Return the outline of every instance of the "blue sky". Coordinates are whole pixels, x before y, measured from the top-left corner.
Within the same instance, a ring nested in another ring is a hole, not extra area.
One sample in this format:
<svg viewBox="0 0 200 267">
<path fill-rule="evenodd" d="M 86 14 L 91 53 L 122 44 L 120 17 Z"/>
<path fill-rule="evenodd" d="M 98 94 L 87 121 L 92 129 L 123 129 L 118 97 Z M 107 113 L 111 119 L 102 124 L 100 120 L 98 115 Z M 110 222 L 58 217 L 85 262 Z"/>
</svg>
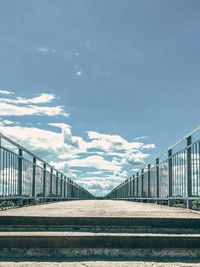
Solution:
<svg viewBox="0 0 200 267">
<path fill-rule="evenodd" d="M 200 4 L 199 0 L 103 0 L 99 1 L 95 0 L 0 0 L 0 107 L 1 131 L 48 161 L 96 194 L 105 194 L 143 164 L 185 134 L 200 124 L 199 120 L 200 78 Z"/>
</svg>

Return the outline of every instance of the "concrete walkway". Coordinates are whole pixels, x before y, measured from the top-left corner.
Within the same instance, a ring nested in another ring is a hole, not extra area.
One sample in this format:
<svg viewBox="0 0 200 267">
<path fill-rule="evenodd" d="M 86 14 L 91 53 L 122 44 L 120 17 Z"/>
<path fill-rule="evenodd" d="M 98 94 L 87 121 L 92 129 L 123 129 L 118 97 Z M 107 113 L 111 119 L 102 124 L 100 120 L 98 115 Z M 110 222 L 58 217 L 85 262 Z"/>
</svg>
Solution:
<svg viewBox="0 0 200 267">
<path fill-rule="evenodd" d="M 58 202 L 50 204 L 45 204 L 14 209 L 4 211 L 0 211 L 0 216 L 32 216 L 65 217 L 144 217 L 183 218 L 200 218 L 200 212 L 191 211 L 186 209 L 165 206 L 161 205 L 153 204 L 148 204 L 136 202 L 121 201 L 103 200 L 84 200 L 80 201 L 74 201 Z"/>
<path fill-rule="evenodd" d="M 74 201 L 58 202 L 50 204 L 44 204 L 8 210 L 4 211 L 0 211 L 0 216 L 24 216 L 69 217 L 145 217 L 149 218 L 153 217 L 170 218 L 200 218 L 200 212 L 191 211 L 186 209 L 176 208 L 152 204 L 147 204 L 136 202 L 121 201 L 101 200 L 88 200 L 86 201 Z M 188 260 L 181 258 L 177 258 L 173 261 L 168 258 L 140 260 L 141 258 L 129 260 L 110 260 L 108 261 L 88 258 L 83 260 L 74 258 L 67 260 L 58 259 L 54 258 L 50 259 L 45 259 L 45 257 L 40 257 L 34 261 L 30 260 L 16 259 L 0 258 L 0 267 L 31 267 L 35 266 L 44 267 L 48 266 L 52 267 L 56 266 L 61 267 L 104 267 L 137 267 L 135 266 L 157 267 L 161 266 L 168 267 L 173 267 L 200 266 L 200 259 L 191 258 Z M 36 233 L 30 233 L 23 232 L 23 235 L 29 235 L 27 236 L 38 234 Z M 75 234 L 68 232 L 63 234 L 70 236 Z M 46 235 L 47 233 L 40 232 L 40 235 Z M 52 235 L 59 235 L 55 231 Z M 1 236 L 5 234 L 5 232 L 1 232 Z M 89 235 L 94 235 L 93 233 L 89 233 Z M 15 236 L 19 234 L 15 232 Z M 127 234 L 131 236 L 135 234 Z"/>
<path fill-rule="evenodd" d="M 34 266 L 41 267 L 93 267 L 189 267 L 193 266 L 198 267 L 200 266 L 199 260 L 198 262 L 192 261 L 186 261 L 178 260 L 174 262 L 170 262 L 166 259 L 165 261 L 163 258 L 162 262 L 156 261 L 125 261 L 82 261 L 78 262 L 74 261 L 66 262 L 58 262 L 54 261 L 46 262 L 39 262 L 41 261 L 33 262 L 29 261 L 21 262 L 7 261 L 9 262 L 2 261 L 4 262 L 0 262 L 0 267 L 36 267 Z"/>
</svg>

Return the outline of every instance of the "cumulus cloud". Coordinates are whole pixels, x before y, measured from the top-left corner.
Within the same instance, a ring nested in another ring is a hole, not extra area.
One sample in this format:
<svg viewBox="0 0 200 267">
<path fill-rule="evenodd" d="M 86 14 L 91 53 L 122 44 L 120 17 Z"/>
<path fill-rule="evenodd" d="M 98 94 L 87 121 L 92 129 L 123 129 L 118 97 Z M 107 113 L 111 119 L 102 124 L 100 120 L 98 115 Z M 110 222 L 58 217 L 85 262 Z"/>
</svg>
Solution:
<svg viewBox="0 0 200 267">
<path fill-rule="evenodd" d="M 49 125 L 57 127 L 62 129 L 62 135 L 64 144 L 67 144 L 65 145 L 72 147 L 70 148 L 74 148 L 78 149 L 79 148 L 79 144 L 78 141 L 73 139 L 71 131 L 71 126 L 67 125 L 69 124 L 61 123 L 49 123 Z"/>
<path fill-rule="evenodd" d="M 51 107 L 41 107 L 32 105 L 28 105 L 24 107 L 19 106 L 11 104 L 4 103 L 0 103 L 0 116 L 16 116 L 35 115 L 46 115 L 51 116 L 62 115 L 68 118 L 69 114 L 65 113 L 62 107 L 61 106 Z"/>
<path fill-rule="evenodd" d="M 54 94 L 41 94 L 31 98 L 17 97 L 10 92 L 6 98 L 0 98 L 0 115 L 5 119 L 0 121 L 0 131 L 38 156 L 51 164 L 56 168 L 83 185 L 93 193 L 101 194 L 105 194 L 129 176 L 128 172 L 143 163 L 150 154 L 144 153 L 145 149 L 152 149 L 156 146 L 153 144 L 147 144 L 135 140 L 130 142 L 119 135 L 104 134 L 94 131 L 87 131 L 88 138 L 84 139 L 80 136 L 73 136 L 71 126 L 64 121 L 68 115 L 62 106 L 53 106 L 51 102 L 57 99 Z M 59 115 L 59 121 L 50 122 L 46 119 L 46 123 L 38 123 L 38 121 L 34 123 L 34 119 L 26 125 L 18 124 L 6 118 L 6 116 L 25 116 L 23 115 L 36 116 L 42 116 L 47 118 Z M 51 106 L 46 104 L 51 103 Z M 144 139 L 142 136 L 140 139 Z"/>
<path fill-rule="evenodd" d="M 87 177 L 83 178 L 79 177 L 79 184 L 80 184 L 96 195 L 101 196 L 105 195 L 118 185 L 118 184 L 124 180 L 123 178 L 112 176 L 104 177 L 106 178 L 96 176 L 90 177 L 85 176 Z"/>
<path fill-rule="evenodd" d="M 15 94 L 13 92 L 4 90 L 0 90 L 0 94 L 10 95 Z"/>
<path fill-rule="evenodd" d="M 55 95 L 53 94 L 40 94 L 39 96 L 31 98 L 30 99 L 26 98 L 18 97 L 10 99 L 6 98 L 0 98 L 1 103 L 2 102 L 16 104 L 33 104 L 48 103 L 52 101 L 54 98 L 55 100 Z"/>
<path fill-rule="evenodd" d="M 122 161 L 121 160 L 122 164 L 130 164 L 134 166 L 135 166 L 139 165 L 144 164 L 144 159 L 148 157 L 149 155 L 150 154 L 145 154 L 141 152 L 133 153 L 131 152 L 127 154 L 126 155 Z"/>
<path fill-rule="evenodd" d="M 39 94 L 41 95 L 31 98 L 23 98 L 19 97 L 7 98 L 0 98 L 0 116 L 11 116 L 38 115 L 42 115 L 53 116 L 62 115 L 66 117 L 70 116 L 64 110 L 62 106 L 40 106 L 37 104 L 42 104 L 51 102 L 56 97 L 52 94 Z"/>
<path fill-rule="evenodd" d="M 9 125 L 13 124 L 13 122 L 9 120 L 4 120 L 3 123 Z"/>
<path fill-rule="evenodd" d="M 94 148 L 101 149 L 105 151 L 128 150 L 131 149 L 138 149 L 142 147 L 143 143 L 139 142 L 129 142 L 121 137 L 122 136 L 116 135 L 103 134 L 96 132 L 92 131 L 88 131 L 88 135 L 89 139 L 92 139 L 91 145 L 92 144 Z"/>
<path fill-rule="evenodd" d="M 69 166 L 73 166 L 86 167 L 88 168 L 89 167 L 104 170 L 120 171 L 122 166 L 115 164 L 117 162 L 105 160 L 103 157 L 99 156 L 90 156 L 88 157 L 87 157 L 79 159 L 75 159 L 71 160 L 68 162 Z"/>
</svg>

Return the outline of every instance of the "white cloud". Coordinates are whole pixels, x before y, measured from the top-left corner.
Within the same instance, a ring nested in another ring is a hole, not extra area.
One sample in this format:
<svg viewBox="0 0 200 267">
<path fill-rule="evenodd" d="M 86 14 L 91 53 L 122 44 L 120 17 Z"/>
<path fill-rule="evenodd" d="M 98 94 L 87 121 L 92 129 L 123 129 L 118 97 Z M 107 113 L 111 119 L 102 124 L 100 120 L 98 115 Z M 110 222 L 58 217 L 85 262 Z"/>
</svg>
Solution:
<svg viewBox="0 0 200 267">
<path fill-rule="evenodd" d="M 55 99 L 55 96 L 52 94 L 41 94 L 37 96 L 32 98 L 23 98 L 19 97 L 7 98 L 0 98 L 0 116 L 14 116 L 35 115 L 46 115 L 51 116 L 62 115 L 66 117 L 70 116 L 68 115 L 70 114 L 65 113 L 63 107 L 59 106 L 39 106 L 36 104 L 41 104 L 48 103 Z"/>
<path fill-rule="evenodd" d="M 47 47 L 40 47 L 40 49 L 39 47 L 37 51 L 41 53 L 47 54 L 48 53 L 54 53 L 57 51 L 55 49 Z"/>
<path fill-rule="evenodd" d="M 0 94 L 10 95 L 15 94 L 13 92 L 4 90 L 0 90 Z"/>
<path fill-rule="evenodd" d="M 129 151 L 124 153 L 124 157 L 121 156 L 123 153 L 109 152 L 114 155 L 108 160 L 105 155 L 99 155 L 95 154 L 91 156 L 86 156 L 86 154 L 80 156 L 80 152 L 84 153 L 89 149 L 94 146 L 93 141 L 97 141 L 96 139 L 89 142 L 85 142 L 82 137 L 76 136 L 72 136 L 70 125 L 63 123 L 50 123 L 47 125 L 60 128 L 61 132 L 57 132 L 42 129 L 16 126 L 6 126 L 0 127 L 1 132 L 25 147 L 32 152 L 51 164 L 56 168 L 75 180 L 93 193 L 95 193 L 99 195 L 108 193 L 111 189 L 117 186 L 122 181 L 128 177 L 128 171 L 123 168 L 129 164 L 136 165 L 141 164 L 148 155 L 143 153 L 139 150 L 135 151 L 134 153 Z M 111 137 L 112 141 L 119 142 L 125 140 L 119 136 L 115 137 Z M 90 171 L 82 172 L 72 168 L 83 168 L 90 169 Z M 92 136 L 96 136 L 100 136 L 96 134 Z M 110 137 L 108 134 L 106 137 Z"/>
<path fill-rule="evenodd" d="M 9 120 L 4 120 L 3 123 L 8 125 L 13 124 L 13 122 Z"/>
<path fill-rule="evenodd" d="M 37 49 L 39 50 L 37 51 L 44 53 L 48 53 L 49 50 L 47 49 L 49 48 L 41 47 Z"/>
<path fill-rule="evenodd" d="M 134 166 L 138 166 L 139 165 L 144 164 L 144 159 L 148 157 L 150 155 L 148 154 L 143 153 L 140 151 L 136 152 L 128 152 L 125 156 L 121 161 L 121 164 L 130 164 Z"/>
<path fill-rule="evenodd" d="M 81 76 L 82 75 L 82 71 L 78 71 L 76 74 L 76 76 Z"/>
<path fill-rule="evenodd" d="M 93 140 L 91 143 L 92 144 L 94 148 L 100 149 L 109 152 L 113 152 L 117 150 L 129 150 L 138 149 L 142 148 L 143 144 L 144 143 L 138 142 L 129 142 L 121 137 L 122 136 L 116 135 L 100 134 L 100 133 L 92 131 L 88 131 L 88 137 Z"/>
<path fill-rule="evenodd" d="M 127 141 L 119 135 L 102 134 L 95 131 L 89 131 L 87 141 L 80 136 L 72 136 L 71 125 L 59 121 L 46 123 L 46 125 L 42 122 L 35 122 L 31 120 L 32 127 L 23 127 L 5 118 L 5 116 L 22 116 L 26 115 L 35 116 L 35 115 L 50 116 L 62 115 L 64 117 L 69 116 L 65 112 L 63 107 L 59 106 L 49 106 L 43 105 L 53 101 L 56 97 L 52 94 L 41 94 L 31 98 L 26 98 L 11 96 L 4 98 L 0 98 L 0 116 L 4 117 L 0 123 L 0 129 L 2 133 L 6 135 L 32 152 L 51 164 L 56 168 L 64 173 L 68 176 L 75 179 L 79 183 L 83 183 L 87 189 L 100 194 L 100 192 L 107 193 L 110 189 L 115 187 L 122 181 L 127 178 L 128 173 L 127 171 L 130 165 L 137 165 L 144 163 L 144 159 L 150 155 L 142 152 L 145 149 L 151 149 L 156 146 L 153 144 L 146 144 L 136 141 Z M 44 128 L 47 124 L 49 130 Z M 43 129 L 36 128 L 41 126 Z M 37 125 L 37 127 L 32 126 Z"/>
<path fill-rule="evenodd" d="M 86 176 L 89 175 L 93 175 L 91 176 L 97 175 L 101 175 L 105 173 L 112 172 L 113 174 L 113 171 L 111 170 L 108 170 L 104 171 L 96 171 L 86 172 L 85 176 L 86 174 Z"/>
<path fill-rule="evenodd" d="M 40 94 L 39 96 L 28 99 L 26 98 L 17 97 L 12 99 L 4 98 L 0 98 L 0 101 L 4 103 L 19 104 L 34 104 L 47 103 L 51 102 L 55 98 L 54 94 Z"/>
<path fill-rule="evenodd" d="M 155 144 L 146 144 L 148 145 L 144 145 L 143 148 L 146 149 L 150 149 L 155 148 Z"/>
<path fill-rule="evenodd" d="M 89 167 L 99 169 L 101 170 L 120 171 L 122 167 L 121 166 L 116 164 L 116 162 L 112 161 L 105 160 L 103 157 L 99 156 L 90 156 L 88 157 L 87 157 L 79 159 L 74 159 L 69 161 L 68 163 L 70 167 L 76 166 L 81 167 Z"/>
<path fill-rule="evenodd" d="M 64 144 L 71 148 L 77 148 L 77 149 L 79 148 L 79 144 L 77 140 L 73 139 L 71 131 L 71 126 L 67 125 L 69 124 L 61 123 L 49 123 L 49 125 L 57 127 L 62 129 L 62 135 Z"/>
<path fill-rule="evenodd" d="M 51 107 L 41 107 L 33 105 L 28 105 L 24 107 L 19 106 L 11 104 L 4 103 L 0 103 L 0 116 L 15 116 L 34 115 L 46 115 L 51 116 L 62 115 L 68 118 L 69 114 L 65 113 L 62 107 L 61 106 Z"/>
<path fill-rule="evenodd" d="M 133 139 L 136 140 L 145 139 L 149 137 L 147 136 L 140 136 L 142 137 L 137 137 Z"/>
</svg>

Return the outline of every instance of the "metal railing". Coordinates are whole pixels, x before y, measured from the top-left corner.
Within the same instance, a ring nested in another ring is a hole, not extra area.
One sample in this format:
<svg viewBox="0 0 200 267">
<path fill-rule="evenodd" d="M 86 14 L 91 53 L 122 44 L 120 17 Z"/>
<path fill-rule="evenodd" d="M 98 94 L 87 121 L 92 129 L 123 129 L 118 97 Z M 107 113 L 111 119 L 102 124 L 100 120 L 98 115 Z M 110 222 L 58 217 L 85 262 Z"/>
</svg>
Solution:
<svg viewBox="0 0 200 267">
<path fill-rule="evenodd" d="M 110 199 L 129 200 L 147 202 L 155 202 L 159 204 L 165 204 L 190 208 L 196 209 L 200 209 L 200 141 L 199 136 L 200 130 L 200 126 L 176 142 L 152 160 L 146 164 L 129 178 L 112 190 L 105 198 Z"/>
<path fill-rule="evenodd" d="M 0 201 L 8 200 L 19 201 L 21 206 L 28 201 L 30 203 L 51 201 L 83 199 L 94 199 L 95 197 L 85 189 L 73 181 L 63 173 L 59 171 L 43 160 L 7 137 L 0 133 Z"/>
</svg>

